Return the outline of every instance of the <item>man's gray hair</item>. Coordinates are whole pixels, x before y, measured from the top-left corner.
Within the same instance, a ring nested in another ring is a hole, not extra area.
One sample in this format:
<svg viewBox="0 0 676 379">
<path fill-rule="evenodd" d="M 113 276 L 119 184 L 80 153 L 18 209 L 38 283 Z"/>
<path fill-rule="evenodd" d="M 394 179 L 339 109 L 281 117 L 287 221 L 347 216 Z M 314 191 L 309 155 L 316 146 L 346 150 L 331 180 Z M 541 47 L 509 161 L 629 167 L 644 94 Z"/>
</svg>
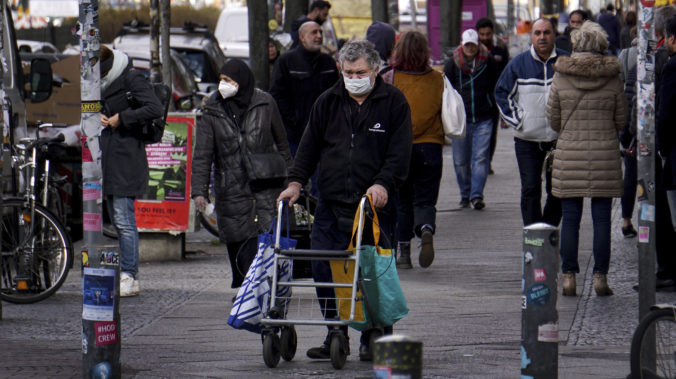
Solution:
<svg viewBox="0 0 676 379">
<path fill-rule="evenodd" d="M 661 37 L 665 37 L 665 28 L 667 20 L 668 20 L 676 15 L 676 8 L 671 5 L 667 5 L 659 8 L 655 11 L 654 18 L 654 25 L 656 34 Z"/>
<path fill-rule="evenodd" d="M 363 57 L 371 70 L 375 70 L 380 65 L 380 57 L 373 44 L 365 39 L 351 41 L 346 42 L 339 53 L 339 59 L 340 67 L 342 68 L 345 61 L 350 62 L 354 62 Z"/>
<path fill-rule="evenodd" d="M 315 24 L 318 26 L 320 25 L 315 21 L 305 21 L 300 27 L 298 31 L 299 35 L 302 35 L 306 33 L 306 29 L 307 29 L 314 24 Z"/>
<path fill-rule="evenodd" d="M 604 29 L 599 24 L 589 20 L 586 20 L 580 28 L 572 30 L 570 34 L 571 41 L 573 52 L 589 52 L 601 54 L 605 53 L 609 46 L 607 35 Z"/>
</svg>

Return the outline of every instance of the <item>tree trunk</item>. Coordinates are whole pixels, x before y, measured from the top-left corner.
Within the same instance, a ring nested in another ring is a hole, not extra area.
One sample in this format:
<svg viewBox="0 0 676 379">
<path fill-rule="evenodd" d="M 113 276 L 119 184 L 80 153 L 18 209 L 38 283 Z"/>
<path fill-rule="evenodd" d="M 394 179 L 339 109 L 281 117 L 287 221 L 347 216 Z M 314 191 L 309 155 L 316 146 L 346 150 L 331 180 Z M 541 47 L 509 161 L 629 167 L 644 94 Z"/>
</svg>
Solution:
<svg viewBox="0 0 676 379">
<path fill-rule="evenodd" d="M 372 23 L 379 21 L 383 22 L 388 23 L 388 9 L 387 0 L 371 0 Z"/>
<path fill-rule="evenodd" d="M 168 86 L 171 90 L 172 86 L 171 70 L 170 49 L 169 50 L 170 43 L 170 33 L 169 33 L 171 22 L 170 0 L 160 0 L 160 47 L 162 66 L 162 75 L 164 84 Z"/>
<path fill-rule="evenodd" d="M 269 67 L 268 44 L 269 35 L 268 31 L 267 0 L 248 0 L 249 36 L 250 66 L 253 72 L 257 87 L 266 91 L 269 87 Z"/>
<path fill-rule="evenodd" d="M 460 37 L 461 23 L 463 0 L 441 0 L 440 3 L 441 36 L 442 56 L 449 54 L 449 49 L 460 44 Z"/>
<path fill-rule="evenodd" d="M 285 20 L 284 31 L 290 34 L 291 30 L 291 26 L 294 21 L 301 16 L 307 13 L 308 9 L 308 0 L 286 0 L 285 3 Z"/>
</svg>

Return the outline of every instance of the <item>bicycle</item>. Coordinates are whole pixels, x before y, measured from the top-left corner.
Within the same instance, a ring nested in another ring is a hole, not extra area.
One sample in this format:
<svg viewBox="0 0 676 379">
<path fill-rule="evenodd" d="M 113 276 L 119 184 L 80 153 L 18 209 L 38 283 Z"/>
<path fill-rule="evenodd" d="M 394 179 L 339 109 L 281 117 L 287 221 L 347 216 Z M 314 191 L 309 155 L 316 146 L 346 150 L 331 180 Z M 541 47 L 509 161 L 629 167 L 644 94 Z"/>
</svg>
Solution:
<svg viewBox="0 0 676 379">
<path fill-rule="evenodd" d="M 634 333 L 631 344 L 631 353 L 630 357 L 631 367 L 631 378 L 637 379 L 642 378 L 676 378 L 676 305 L 666 304 L 653 305 L 650 311 L 640 322 Z"/>
<path fill-rule="evenodd" d="M 0 299 L 14 303 L 32 303 L 45 299 L 57 291 L 64 282 L 73 263 L 73 246 L 65 227 L 56 215 L 46 207 L 50 205 L 50 194 L 56 190 L 50 185 L 48 160 L 44 160 L 42 175 L 39 175 L 40 162 L 38 157 L 50 143 L 57 143 L 63 141 L 63 134 L 55 138 L 25 138 L 15 145 L 11 144 L 13 169 L 12 182 L 15 196 L 3 198 L 0 217 Z M 53 126 L 55 124 L 42 124 L 38 128 Z M 37 187 L 38 180 L 43 185 L 40 192 Z"/>
</svg>

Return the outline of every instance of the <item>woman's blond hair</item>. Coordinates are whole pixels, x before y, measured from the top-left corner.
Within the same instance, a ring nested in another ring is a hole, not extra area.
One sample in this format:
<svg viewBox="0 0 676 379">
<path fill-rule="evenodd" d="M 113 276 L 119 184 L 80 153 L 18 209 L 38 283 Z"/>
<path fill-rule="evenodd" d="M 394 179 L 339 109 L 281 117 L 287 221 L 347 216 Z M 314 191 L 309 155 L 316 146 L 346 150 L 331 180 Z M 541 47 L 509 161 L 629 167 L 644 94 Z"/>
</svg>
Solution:
<svg viewBox="0 0 676 379">
<path fill-rule="evenodd" d="M 607 35 L 603 28 L 597 23 L 587 20 L 583 24 L 579 29 L 573 29 L 570 35 L 573 52 L 590 52 L 594 53 L 605 54 L 609 46 Z"/>
</svg>

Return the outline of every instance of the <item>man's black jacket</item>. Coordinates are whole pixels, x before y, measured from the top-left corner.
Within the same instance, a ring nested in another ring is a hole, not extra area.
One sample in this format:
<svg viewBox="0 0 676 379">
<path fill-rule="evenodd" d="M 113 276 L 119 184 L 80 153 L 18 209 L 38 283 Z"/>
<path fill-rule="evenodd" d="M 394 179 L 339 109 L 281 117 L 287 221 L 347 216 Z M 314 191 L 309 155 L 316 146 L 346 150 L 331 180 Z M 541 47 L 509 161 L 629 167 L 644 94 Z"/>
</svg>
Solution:
<svg viewBox="0 0 676 379">
<path fill-rule="evenodd" d="M 332 86 L 338 80 L 338 73 L 335 61 L 329 55 L 318 52 L 309 52 L 302 45 L 280 56 L 276 62 L 273 71 L 273 80 L 270 93 L 276 101 L 284 123 L 289 142 L 297 144 L 301 138 L 309 117 L 314 102 L 324 91 Z"/>
<path fill-rule="evenodd" d="M 319 97 L 312 110 L 306 131 L 302 139 L 291 170 L 289 174 L 289 180 L 305 184 L 319 164 L 318 186 L 321 198 L 346 204 L 356 204 L 372 184 L 381 184 L 392 195 L 406 178 L 408 173 L 412 143 L 412 129 L 410 109 L 405 97 L 397 88 L 384 82 L 381 77 L 377 75 L 374 89 L 360 106 L 350 98 L 341 80 Z"/>
</svg>

